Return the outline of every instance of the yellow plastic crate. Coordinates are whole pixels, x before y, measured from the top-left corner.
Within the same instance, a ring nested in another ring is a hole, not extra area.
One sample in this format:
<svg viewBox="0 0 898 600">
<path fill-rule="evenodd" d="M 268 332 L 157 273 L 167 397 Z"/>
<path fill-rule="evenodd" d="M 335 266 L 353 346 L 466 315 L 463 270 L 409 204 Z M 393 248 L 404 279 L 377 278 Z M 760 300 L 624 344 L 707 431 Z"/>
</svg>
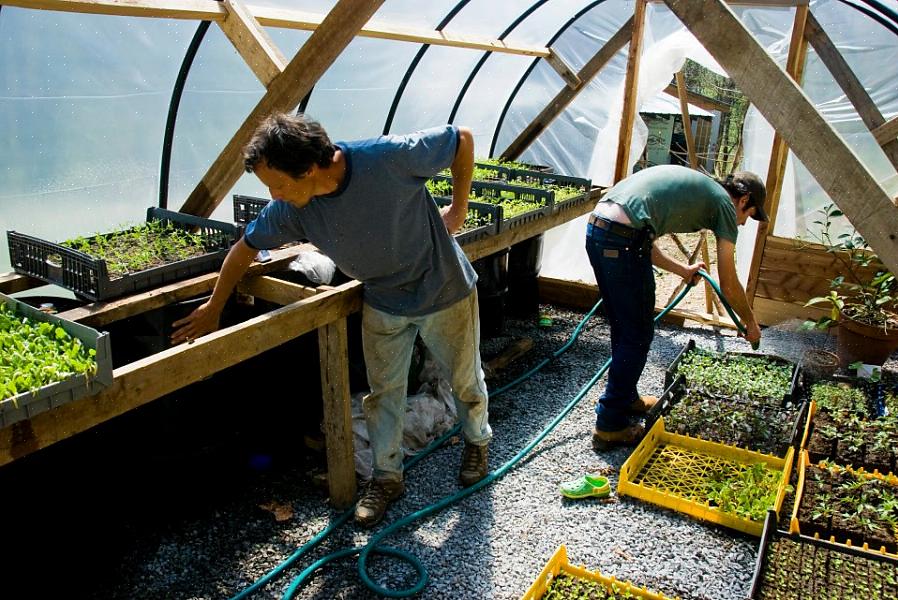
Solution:
<svg viewBox="0 0 898 600">
<path fill-rule="evenodd" d="M 742 466 L 763 463 L 768 469 L 780 472 L 782 476 L 773 510 L 779 513 L 786 492 L 794 456 L 794 449 L 790 447 L 785 458 L 781 458 L 665 431 L 663 418 L 659 418 L 621 468 L 618 489 L 619 495 L 627 495 L 692 516 L 698 519 L 722 525 L 760 538 L 763 531 L 763 519 L 756 521 L 724 512 L 715 507 L 689 499 L 696 483 L 704 480 L 706 473 L 729 469 L 737 469 Z M 658 472 L 655 465 L 663 461 L 677 463 L 679 475 L 675 478 Z"/>
<path fill-rule="evenodd" d="M 798 462 L 798 482 L 795 495 L 795 499 L 790 520 L 789 532 L 795 534 L 802 534 L 798 518 L 798 514 L 805 487 L 806 470 L 810 463 L 809 455 L 806 450 L 802 450 Z M 891 485 L 898 487 L 898 476 L 891 473 L 887 474 L 882 474 L 877 471 L 870 473 L 860 469 L 830 464 L 828 466 L 850 472 L 870 479 L 877 478 L 885 481 Z M 885 546 L 878 549 L 870 548 L 866 542 L 860 546 L 854 545 L 850 538 L 843 541 L 837 540 L 834 536 L 830 535 L 827 541 L 847 547 L 861 549 L 868 552 L 898 558 L 898 554 L 885 551 Z M 821 539 L 820 533 L 816 532 L 812 535 L 814 539 Z"/>
<path fill-rule="evenodd" d="M 807 444 L 809 440 L 811 425 L 813 418 L 816 414 L 817 410 L 816 402 L 810 399 L 809 404 L 808 412 L 801 443 L 798 450 L 804 451 L 807 447 Z"/>
<path fill-rule="evenodd" d="M 542 570 L 536 580 L 521 598 L 521 600 L 540 600 L 546 592 L 553 579 L 561 573 L 587 580 L 597 582 L 611 591 L 615 585 L 619 592 L 628 592 L 635 597 L 651 600 L 672 600 L 660 593 L 650 591 L 645 588 L 640 588 L 629 582 L 620 581 L 613 577 L 606 576 L 597 571 L 590 571 L 583 567 L 571 565 L 568 562 L 565 545 L 560 545 L 548 563 Z"/>
</svg>

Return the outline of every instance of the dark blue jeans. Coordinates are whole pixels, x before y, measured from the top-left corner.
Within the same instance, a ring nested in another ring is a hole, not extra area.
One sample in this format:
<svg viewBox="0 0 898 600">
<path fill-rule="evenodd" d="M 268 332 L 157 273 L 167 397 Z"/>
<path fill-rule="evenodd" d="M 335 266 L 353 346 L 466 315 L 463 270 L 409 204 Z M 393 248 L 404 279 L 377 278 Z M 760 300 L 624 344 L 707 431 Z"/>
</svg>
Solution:
<svg viewBox="0 0 898 600">
<path fill-rule="evenodd" d="M 637 384 L 645 365 L 654 333 L 655 282 L 650 252 L 635 248 L 632 240 L 587 223 L 586 249 L 603 299 L 603 306 L 610 325 L 612 361 L 609 369 L 607 386 L 596 407 L 596 429 L 603 431 L 616 431 L 629 426 L 629 406 L 638 399 Z"/>
</svg>

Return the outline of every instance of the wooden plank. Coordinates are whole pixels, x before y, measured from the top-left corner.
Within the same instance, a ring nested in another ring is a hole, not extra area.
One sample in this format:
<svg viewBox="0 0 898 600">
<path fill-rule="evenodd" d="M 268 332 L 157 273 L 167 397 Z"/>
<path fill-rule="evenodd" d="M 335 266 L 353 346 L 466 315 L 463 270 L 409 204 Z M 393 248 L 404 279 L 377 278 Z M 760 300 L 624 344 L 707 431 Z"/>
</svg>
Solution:
<svg viewBox="0 0 898 600">
<path fill-rule="evenodd" d="M 719 111 L 723 113 L 729 113 L 732 107 L 728 104 L 696 93 L 686 89 L 685 92 L 687 101 L 691 104 L 709 111 Z M 669 84 L 663 91 L 667 94 L 676 98 L 680 98 L 680 93 L 679 86 L 673 84 Z"/>
<path fill-rule="evenodd" d="M 221 21 L 225 18 L 226 12 L 219 2 L 212 0 L 3 0 L 2 5 L 32 9 L 52 10 L 56 11 L 119 16 Z"/>
<path fill-rule="evenodd" d="M 826 314 L 823 310 L 813 307 L 804 307 L 800 304 L 784 302 L 761 297 L 757 297 L 753 310 L 758 320 L 770 326 L 776 325 L 791 320 L 798 320 L 803 321 L 807 319 L 815 319 Z"/>
<path fill-rule="evenodd" d="M 628 53 L 627 71 L 625 80 L 623 104 L 614 174 L 614 183 L 618 182 L 629 174 L 629 163 L 632 140 L 632 132 L 635 120 L 638 85 L 645 24 L 646 0 L 636 0 L 633 22 L 633 28 Z"/>
<path fill-rule="evenodd" d="M 894 141 L 898 135 L 898 115 L 873 130 L 872 133 L 878 144 L 881 146 Z"/>
<path fill-rule="evenodd" d="M 8 272 L 0 275 L 0 292 L 7 294 L 11 294 L 46 285 L 46 283 L 38 279 L 12 272 Z"/>
<path fill-rule="evenodd" d="M 190 279 L 171 283 L 145 292 L 105 302 L 94 303 L 75 309 L 59 313 L 60 317 L 97 327 L 110 323 L 179 301 L 188 299 L 198 295 L 211 292 L 218 277 L 218 272 L 201 275 Z M 265 263 L 252 263 L 247 271 L 246 277 L 251 277 L 286 268 L 287 264 L 299 253 L 312 247 L 308 243 L 275 250 L 271 252 L 272 260 Z"/>
<path fill-rule="evenodd" d="M 558 74 L 572 90 L 576 90 L 582 85 L 582 81 L 564 61 L 559 55 L 552 50 L 549 55 L 545 60 Z"/>
<path fill-rule="evenodd" d="M 746 288 L 746 295 L 750 304 L 755 293 L 756 279 L 764 253 L 765 245 L 768 234 L 774 230 L 788 155 L 788 147 L 780 134 L 775 131 L 767 174 L 765 207 L 769 222 L 758 222 Z M 802 81 L 807 49 L 805 31 L 809 9 L 807 5 L 796 7 L 786 66 L 786 71 L 796 83 Z"/>
<path fill-rule="evenodd" d="M 290 62 L 281 75 L 274 80 L 265 94 L 225 147 L 181 208 L 181 212 L 207 217 L 211 214 L 220 201 L 231 189 L 243 173 L 242 149 L 260 122 L 271 113 L 293 109 L 352 40 L 354 36 L 383 2 L 383 0 L 340 0 Z"/>
<path fill-rule="evenodd" d="M 189 344 L 182 344 L 115 370 L 113 385 L 99 393 L 36 415 L 31 419 L 0 430 L 0 466 L 82 432 L 142 405 L 332 322 L 361 309 L 361 284 L 351 281 L 333 291 L 323 293 L 202 337 Z"/>
<path fill-rule="evenodd" d="M 664 0 L 668 5 L 734 80 L 767 120 L 783 137 L 786 142 L 827 194 L 841 209 L 890 270 L 898 273 L 898 213 L 891 199 L 853 152 L 819 113 L 797 85 L 778 66 L 721 0 Z"/>
<path fill-rule="evenodd" d="M 578 72 L 577 76 L 581 83 L 575 90 L 569 87 L 563 88 L 522 132 L 517 137 L 501 155 L 502 160 L 516 160 L 564 110 L 579 94 L 607 63 L 629 40 L 632 34 L 632 16 L 599 50 Z"/>
<path fill-rule="evenodd" d="M 411 42 L 430 45 L 463 48 L 499 53 L 548 58 L 551 53 L 550 49 L 543 47 L 519 45 L 501 40 L 450 33 L 443 31 L 413 29 L 372 22 L 358 30 L 357 36 L 370 38 Z M 265 26 L 313 31 L 319 27 L 323 20 L 321 15 L 293 9 L 256 6 L 250 6 L 252 11 L 259 23 Z"/>
<path fill-rule="evenodd" d="M 283 306 L 315 295 L 319 293 L 318 289 L 267 276 L 245 278 L 237 285 L 237 291 L 264 300 Z"/>
<path fill-rule="evenodd" d="M 696 153 L 695 142 L 691 125 L 691 119 L 688 108 L 688 102 L 686 94 L 687 87 L 685 81 L 683 70 L 679 70 L 676 74 L 677 89 L 679 93 L 679 98 L 681 113 L 682 123 L 687 146 L 687 150 L 690 166 L 693 170 L 698 168 L 698 159 Z"/>
<path fill-rule="evenodd" d="M 222 0 L 228 12 L 226 18 L 218 24 L 241 56 L 263 85 L 267 88 L 275 78 L 282 73 L 287 64 L 287 60 L 267 33 L 257 21 L 241 0 Z"/>
<path fill-rule="evenodd" d="M 806 33 L 808 40 L 853 105 L 864 123 L 872 132 L 884 125 L 885 119 L 866 90 L 863 84 L 857 77 L 817 20 L 811 13 L 807 21 Z M 881 145 L 883 151 L 894 167 L 898 170 L 898 140 L 892 139 Z"/>
<path fill-rule="evenodd" d="M 322 393 L 324 406 L 323 415 L 328 471 L 328 481 L 330 501 L 338 509 L 348 508 L 354 503 L 356 492 L 356 481 L 354 459 L 354 450 L 350 398 L 347 329 L 346 318 L 342 318 L 318 329 Z"/>
</svg>

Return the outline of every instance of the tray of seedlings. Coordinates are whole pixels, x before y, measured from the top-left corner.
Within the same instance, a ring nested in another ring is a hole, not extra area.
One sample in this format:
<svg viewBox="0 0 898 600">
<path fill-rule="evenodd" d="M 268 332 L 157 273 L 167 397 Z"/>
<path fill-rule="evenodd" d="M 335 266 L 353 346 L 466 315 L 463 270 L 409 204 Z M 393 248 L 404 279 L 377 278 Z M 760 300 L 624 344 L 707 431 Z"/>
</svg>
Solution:
<svg viewBox="0 0 898 600">
<path fill-rule="evenodd" d="M 503 232 L 552 214 L 554 202 L 554 191 L 513 185 L 499 182 L 472 181 L 470 199 L 476 202 L 502 206 L 502 218 L 499 225 L 499 232 Z M 452 179 L 438 175 L 427 182 L 427 188 L 433 196 L 452 197 Z"/>
<path fill-rule="evenodd" d="M 758 353 L 719 353 L 697 347 L 694 340 L 690 340 L 665 371 L 665 388 L 669 387 L 677 376 L 684 375 L 688 388 L 723 397 L 751 399 L 785 407 L 799 402 L 798 385 L 800 370 L 797 364 L 777 356 Z"/>
<path fill-rule="evenodd" d="M 37 414 L 96 393 L 112 384 L 112 362 L 109 336 L 84 325 L 66 320 L 44 312 L 13 298 L 0 293 L 0 428 L 32 417 Z"/>
<path fill-rule="evenodd" d="M 752 397 L 730 397 L 713 394 L 687 387 L 685 376 L 679 375 L 665 391 L 646 417 L 647 427 L 651 426 L 657 418 L 663 416 L 666 429 L 672 432 L 784 458 L 789 448 L 798 449 L 806 425 L 808 404 L 782 406 Z"/>
<path fill-rule="evenodd" d="M 92 301 L 100 301 L 148 289 L 173 281 L 213 271 L 221 265 L 230 247 L 241 236 L 241 229 L 235 225 L 152 207 L 147 210 L 146 223 L 90 237 L 79 237 L 55 243 L 13 231 L 7 231 L 11 264 L 17 273 L 28 275 L 70 290 L 80 297 Z"/>
<path fill-rule="evenodd" d="M 629 582 L 620 581 L 596 571 L 591 571 L 582 566 L 571 565 L 568 561 L 565 545 L 561 544 L 535 581 L 520 599 L 523 600 L 610 600 L 630 598 L 652 600 L 669 600 L 668 596 L 639 587 Z"/>
<path fill-rule="evenodd" d="M 896 461 L 898 457 L 898 396 L 891 384 L 885 386 L 852 378 L 833 378 L 809 382 L 805 387 L 809 402 L 809 415 L 802 444 L 808 450 L 810 462 L 831 461 L 837 464 L 883 473 L 896 472 Z"/>
<path fill-rule="evenodd" d="M 499 225 L 502 220 L 503 210 L 501 206 L 476 202 L 469 202 L 465 221 L 459 231 L 455 233 L 456 240 L 461 245 L 476 241 L 495 234 L 499 233 Z M 439 207 L 451 205 L 451 198 L 435 197 L 434 199 Z"/>
<path fill-rule="evenodd" d="M 788 482 L 795 450 L 788 447 L 785 458 L 777 457 L 670 432 L 665 429 L 665 419 L 660 417 L 621 468 L 618 489 L 620 495 L 627 495 L 686 514 L 701 520 L 721 525 L 755 536 L 760 536 L 767 511 L 772 509 L 778 513 L 790 487 Z"/>
<path fill-rule="evenodd" d="M 790 526 L 790 531 L 869 551 L 898 557 L 898 477 L 868 472 L 825 462 L 814 464 L 810 462 L 807 451 L 802 451 L 799 461 L 799 476 Z"/>
<path fill-rule="evenodd" d="M 849 599 L 886 600 L 898 598 L 898 559 L 881 554 L 874 554 L 824 540 L 780 531 L 777 527 L 776 515 L 769 512 L 764 528 L 749 598 L 753 600 L 844 600 Z"/>
</svg>

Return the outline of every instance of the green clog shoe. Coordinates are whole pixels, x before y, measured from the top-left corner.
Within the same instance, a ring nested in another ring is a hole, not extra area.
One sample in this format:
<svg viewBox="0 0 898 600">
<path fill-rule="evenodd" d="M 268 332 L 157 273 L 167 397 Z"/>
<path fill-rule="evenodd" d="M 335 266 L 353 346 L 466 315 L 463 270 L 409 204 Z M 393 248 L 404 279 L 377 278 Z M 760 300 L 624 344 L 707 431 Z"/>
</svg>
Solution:
<svg viewBox="0 0 898 600">
<path fill-rule="evenodd" d="M 597 497 L 601 498 L 610 496 L 611 488 L 607 478 L 602 476 L 591 474 L 587 474 L 577 479 L 559 484 L 559 492 L 565 497 L 572 499 L 579 499 L 591 497 Z"/>
</svg>

